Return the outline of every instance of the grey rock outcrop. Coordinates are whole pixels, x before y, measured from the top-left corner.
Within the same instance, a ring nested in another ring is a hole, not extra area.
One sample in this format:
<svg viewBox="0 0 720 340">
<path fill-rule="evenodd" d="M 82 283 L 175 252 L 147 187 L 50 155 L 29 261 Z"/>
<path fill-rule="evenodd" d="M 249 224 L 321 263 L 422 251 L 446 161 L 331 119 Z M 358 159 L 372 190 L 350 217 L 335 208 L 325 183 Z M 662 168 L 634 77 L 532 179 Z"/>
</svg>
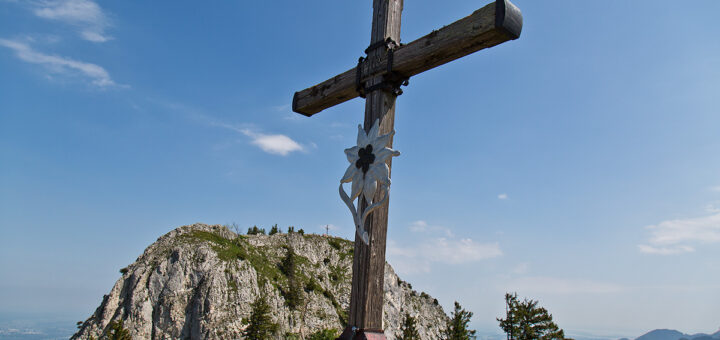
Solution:
<svg viewBox="0 0 720 340">
<path fill-rule="evenodd" d="M 136 262 L 121 270 L 122 275 L 94 313 L 82 325 L 72 339 L 99 339 L 107 332 L 111 321 L 123 320 L 133 339 L 242 339 L 241 333 L 247 326 L 244 320 L 251 314 L 250 304 L 262 293 L 271 306 L 274 322 L 279 324 L 278 340 L 294 336 L 302 338 L 320 329 L 342 329 L 347 316 L 351 286 L 353 243 L 344 239 L 314 235 L 287 234 L 239 236 L 222 226 L 197 224 L 178 228 L 161 237 L 146 249 Z M 385 264 L 385 300 L 383 320 L 387 339 L 396 339 L 405 310 L 415 317 L 422 339 L 437 339 L 448 318 L 437 301 L 426 294 L 414 292 L 409 284 L 399 279 L 390 266 Z M 303 289 L 303 300 L 300 306 L 291 309 L 287 304 L 283 292 L 287 291 L 288 279 L 279 266 L 290 248 L 295 249 L 298 277 Z"/>
</svg>

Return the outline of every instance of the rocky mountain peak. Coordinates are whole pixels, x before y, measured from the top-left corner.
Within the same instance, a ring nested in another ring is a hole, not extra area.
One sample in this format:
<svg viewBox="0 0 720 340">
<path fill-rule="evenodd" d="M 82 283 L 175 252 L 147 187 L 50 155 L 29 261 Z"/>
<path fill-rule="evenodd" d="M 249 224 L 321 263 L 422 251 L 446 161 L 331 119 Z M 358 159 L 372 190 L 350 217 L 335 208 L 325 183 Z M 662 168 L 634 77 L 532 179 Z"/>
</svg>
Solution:
<svg viewBox="0 0 720 340">
<path fill-rule="evenodd" d="M 279 324 L 278 340 L 294 336 L 301 338 L 320 329 L 342 329 L 346 321 L 351 287 L 353 243 L 343 239 L 318 235 L 302 235 L 298 233 L 267 235 L 237 235 L 223 226 L 195 224 L 178 228 L 162 236 L 145 250 L 137 260 L 121 271 L 122 275 L 94 313 L 82 325 L 72 339 L 100 338 L 108 329 L 111 322 L 121 320 L 134 339 L 242 339 L 241 333 L 247 326 L 244 320 L 251 314 L 250 304 L 262 293 L 271 306 L 274 322 Z M 417 319 L 417 326 L 422 339 L 437 339 L 448 318 L 436 300 L 424 293 L 419 294 L 397 276 L 390 265 L 385 265 L 385 300 L 383 321 L 388 339 L 394 339 L 406 311 Z M 298 281 L 303 291 L 301 304 L 291 309 L 285 298 L 289 283 L 287 275 L 283 273 L 281 263 L 290 249 L 294 250 Z"/>
</svg>

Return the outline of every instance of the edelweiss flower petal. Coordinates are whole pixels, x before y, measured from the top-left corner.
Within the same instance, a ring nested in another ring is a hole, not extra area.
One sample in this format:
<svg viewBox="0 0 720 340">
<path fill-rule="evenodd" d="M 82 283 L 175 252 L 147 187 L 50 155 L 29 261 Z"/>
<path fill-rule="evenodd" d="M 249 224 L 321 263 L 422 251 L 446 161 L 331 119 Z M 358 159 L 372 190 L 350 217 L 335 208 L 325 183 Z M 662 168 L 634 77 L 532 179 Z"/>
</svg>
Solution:
<svg viewBox="0 0 720 340">
<path fill-rule="evenodd" d="M 387 164 L 383 162 L 383 164 L 371 167 L 368 172 L 368 176 L 369 175 L 374 179 L 387 186 L 391 184 L 389 176 L 389 168 Z"/>
<path fill-rule="evenodd" d="M 362 148 L 369 144 L 368 139 L 368 135 L 367 135 L 362 127 L 362 125 L 358 125 L 358 129 L 357 146 Z"/>
<path fill-rule="evenodd" d="M 370 141 L 374 150 L 380 150 L 386 147 L 389 143 L 391 139 L 394 134 L 394 131 L 391 131 L 391 132 L 385 135 L 379 137 Z"/>
<path fill-rule="evenodd" d="M 348 160 L 348 162 L 353 163 L 359 159 L 357 158 L 361 158 L 358 155 L 358 151 L 360 151 L 360 147 L 358 146 L 353 146 L 352 148 L 346 149 L 345 150 L 345 156 L 347 156 Z"/>
<path fill-rule="evenodd" d="M 373 178 L 371 177 L 373 176 L 366 176 L 364 183 L 363 190 L 363 194 L 365 198 L 369 205 L 371 203 L 377 188 L 377 180 Z"/>
<path fill-rule="evenodd" d="M 354 146 L 354 147 L 347 149 L 345 149 L 345 153 L 347 158 L 349 162 L 354 164 L 359 158 L 358 153 L 359 149 L 360 151 L 360 146 Z"/>
<path fill-rule="evenodd" d="M 399 156 L 400 154 L 399 152 L 388 148 L 383 148 L 376 152 L 375 153 L 375 163 L 383 163 L 387 161 L 391 156 Z"/>
<path fill-rule="evenodd" d="M 379 134 L 379 119 L 376 119 L 367 135 L 367 144 L 370 144 L 373 140 L 377 138 Z"/>
<path fill-rule="evenodd" d="M 350 165 L 343 176 L 340 182 L 342 183 L 346 183 L 350 182 L 353 178 L 355 174 L 359 169 L 354 165 L 356 164 L 350 164 Z"/>
<path fill-rule="evenodd" d="M 356 171 L 353 177 L 352 182 L 352 186 L 350 198 L 351 200 L 355 200 L 360 194 L 362 190 L 364 182 L 364 177 L 362 171 Z"/>
</svg>

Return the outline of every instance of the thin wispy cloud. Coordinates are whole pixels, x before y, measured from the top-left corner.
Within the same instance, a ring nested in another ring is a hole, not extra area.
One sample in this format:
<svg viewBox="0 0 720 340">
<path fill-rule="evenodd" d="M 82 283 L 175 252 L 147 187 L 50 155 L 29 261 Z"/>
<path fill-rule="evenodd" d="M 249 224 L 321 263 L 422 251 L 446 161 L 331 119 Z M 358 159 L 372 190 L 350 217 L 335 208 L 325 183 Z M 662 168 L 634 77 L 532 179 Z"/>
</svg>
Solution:
<svg viewBox="0 0 720 340">
<path fill-rule="evenodd" d="M 448 237 L 453 237 L 454 235 L 450 229 L 446 227 L 442 226 L 434 225 L 430 225 L 425 221 L 419 220 L 411 223 L 408 228 L 411 231 L 415 233 L 432 233 L 434 234 L 441 233 Z"/>
<path fill-rule="evenodd" d="M 626 289 L 618 284 L 582 279 L 567 278 L 545 277 L 536 276 L 538 277 L 523 277 L 512 280 L 503 284 L 501 288 L 505 291 L 515 291 L 522 295 L 558 294 L 562 295 L 573 294 L 603 294 L 620 292 Z"/>
<path fill-rule="evenodd" d="M 387 253 L 393 264 L 399 272 L 407 273 L 426 272 L 430 272 L 433 264 L 458 265 L 472 263 L 501 256 L 503 253 L 498 243 L 480 243 L 468 238 L 458 239 L 443 237 L 438 238 L 427 238 L 413 245 L 407 246 L 398 245 L 395 241 L 391 240 L 388 242 Z"/>
<path fill-rule="evenodd" d="M 285 104 L 281 105 L 272 106 L 271 109 L 277 112 L 283 112 L 288 111 L 291 107 L 291 105 L 289 104 Z M 295 114 L 298 115 L 300 114 Z"/>
<path fill-rule="evenodd" d="M 280 134 L 265 134 L 253 131 L 249 129 L 243 129 L 239 131 L 252 139 L 251 143 L 267 153 L 284 156 L 296 151 L 305 151 L 304 147 L 286 135 Z"/>
<path fill-rule="evenodd" d="M 76 27 L 79 31 L 80 36 L 84 39 L 93 42 L 104 42 L 112 39 L 104 32 L 109 25 L 109 20 L 101 8 L 96 2 L 89 0 L 49 0 L 35 2 L 33 13 L 40 18 L 61 22 Z"/>
<path fill-rule="evenodd" d="M 646 229 L 650 230 L 650 236 L 646 244 L 641 244 L 637 246 L 642 253 L 652 254 L 667 255 L 687 253 L 695 251 L 698 245 L 705 244 L 720 243 L 720 213 L 698 218 L 680 219 L 664 221 L 656 225 L 647 226 Z"/>
<path fill-rule="evenodd" d="M 714 201 L 716 202 L 708 203 L 705 207 L 705 211 L 709 213 L 720 213 L 720 201 Z"/>
<path fill-rule="evenodd" d="M 497 198 L 500 200 L 505 200 L 509 199 L 509 198 L 508 194 L 504 193 L 502 193 L 497 196 Z"/>
<path fill-rule="evenodd" d="M 715 186 L 708 188 L 712 191 L 716 192 L 720 192 L 720 185 L 716 186 Z"/>
<path fill-rule="evenodd" d="M 299 151 L 303 152 L 307 151 L 308 147 L 313 148 L 317 147 L 312 141 L 306 145 L 302 145 L 286 135 L 280 134 L 268 134 L 256 131 L 258 130 L 253 124 L 233 124 L 222 121 L 206 114 L 202 111 L 176 102 L 161 102 L 160 103 L 165 106 L 183 112 L 187 117 L 204 125 L 226 129 L 243 135 L 250 138 L 252 144 L 258 147 L 263 151 L 275 155 L 286 156 L 293 152 Z"/>
<path fill-rule="evenodd" d="M 49 73 L 61 75 L 81 77 L 90 80 L 91 84 L 100 87 L 107 87 L 117 85 L 111 78 L 108 72 L 102 67 L 96 64 L 79 61 L 70 58 L 41 53 L 24 43 L 12 40 L 0 39 L 0 46 L 5 47 L 15 52 L 16 57 L 23 61 L 33 64 L 37 64 L 43 66 Z"/>
<path fill-rule="evenodd" d="M 652 246 L 644 244 L 638 245 L 638 249 L 642 252 L 647 254 L 668 255 L 680 254 L 694 252 L 695 248 L 691 246 L 683 245 L 663 246 L 665 247 L 656 246 Z"/>
</svg>

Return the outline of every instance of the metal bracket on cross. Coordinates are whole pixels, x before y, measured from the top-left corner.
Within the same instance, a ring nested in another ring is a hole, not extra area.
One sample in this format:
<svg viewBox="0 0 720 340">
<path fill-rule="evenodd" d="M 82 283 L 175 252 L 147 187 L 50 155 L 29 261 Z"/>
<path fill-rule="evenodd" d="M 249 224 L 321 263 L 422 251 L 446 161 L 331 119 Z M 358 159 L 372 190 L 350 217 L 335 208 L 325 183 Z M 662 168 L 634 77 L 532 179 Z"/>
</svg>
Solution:
<svg viewBox="0 0 720 340">
<path fill-rule="evenodd" d="M 366 98 L 366 94 L 379 89 L 385 90 L 391 92 L 396 96 L 404 94 L 401 86 L 409 86 L 409 77 L 393 70 L 394 56 L 395 49 L 403 45 L 389 37 L 384 40 L 369 45 L 365 52 L 367 54 L 379 48 L 384 47 L 386 51 L 386 74 L 383 75 L 383 80 L 376 84 L 371 86 L 366 86 L 362 81 L 363 77 L 362 73 L 363 65 L 368 59 L 367 57 L 359 57 L 356 69 L 356 90 L 361 98 Z"/>
<path fill-rule="evenodd" d="M 364 227 L 366 219 L 370 213 L 380 207 L 387 201 L 390 184 L 389 168 L 386 161 L 392 157 L 399 156 L 400 152 L 387 147 L 395 131 L 379 136 L 379 121 L 377 119 L 367 134 L 360 124 L 358 130 L 357 145 L 344 151 L 350 164 L 340 182 L 339 191 L 341 198 L 348 207 L 353 217 L 357 233 L 366 245 L 369 245 L 369 236 Z M 385 193 L 380 200 L 373 202 L 373 198 L 378 189 Z M 343 184 L 352 182 L 349 196 L 343 188 Z M 369 206 L 361 210 L 361 203 L 363 196 Z M 357 208 L 354 202 L 358 199 Z"/>
</svg>

